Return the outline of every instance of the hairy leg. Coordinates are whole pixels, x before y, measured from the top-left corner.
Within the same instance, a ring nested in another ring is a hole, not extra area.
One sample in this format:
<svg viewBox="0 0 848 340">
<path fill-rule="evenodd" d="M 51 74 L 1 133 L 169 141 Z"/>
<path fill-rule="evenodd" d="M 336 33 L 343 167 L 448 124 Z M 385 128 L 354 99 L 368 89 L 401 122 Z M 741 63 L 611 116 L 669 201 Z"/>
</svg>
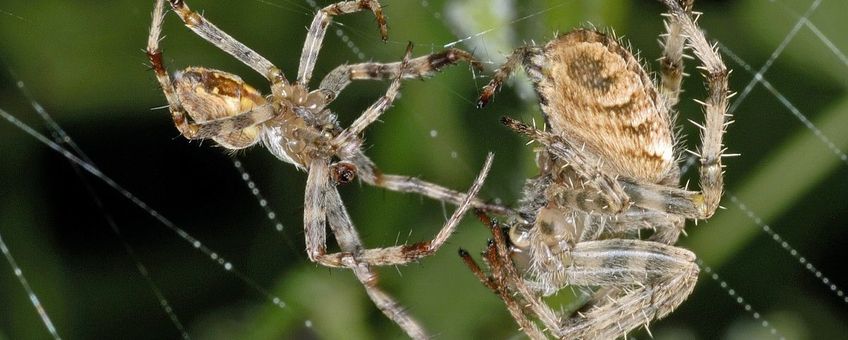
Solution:
<svg viewBox="0 0 848 340">
<path fill-rule="evenodd" d="M 382 13 L 382 8 L 380 4 L 377 0 L 357 0 L 355 1 L 343 1 L 324 7 L 315 15 L 307 33 L 299 64 L 297 82 L 302 85 L 307 86 L 309 82 L 328 27 L 334 16 L 346 14 L 355 13 L 365 9 L 370 9 L 376 17 L 382 39 L 387 41 L 387 31 L 386 20 Z"/>
</svg>

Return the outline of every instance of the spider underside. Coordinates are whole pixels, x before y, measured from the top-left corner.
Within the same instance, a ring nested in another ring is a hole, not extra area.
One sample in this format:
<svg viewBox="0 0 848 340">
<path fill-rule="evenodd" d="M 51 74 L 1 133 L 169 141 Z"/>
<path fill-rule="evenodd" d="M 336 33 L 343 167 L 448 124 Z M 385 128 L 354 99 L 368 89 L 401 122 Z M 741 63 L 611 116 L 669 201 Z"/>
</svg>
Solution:
<svg viewBox="0 0 848 340">
<path fill-rule="evenodd" d="M 266 96 L 247 84 L 234 74 L 200 67 L 189 67 L 170 76 L 165 69 L 159 44 L 165 12 L 165 0 L 156 0 L 147 48 L 147 55 L 168 103 L 172 118 L 179 132 L 188 139 L 212 139 L 226 149 L 235 150 L 261 144 L 278 158 L 308 172 L 304 206 L 304 223 L 307 253 L 310 260 L 325 266 L 351 269 L 377 307 L 412 338 L 427 339 L 426 331 L 396 301 L 377 286 L 377 276 L 371 266 L 403 265 L 432 254 L 443 245 L 467 210 L 472 207 L 501 214 L 510 212 L 508 208 L 483 202 L 476 197 L 491 166 L 492 154 L 488 156 L 480 173 L 467 193 L 461 193 L 412 177 L 382 174 L 363 152 L 361 133 L 392 104 L 398 93 L 402 79 L 426 78 L 459 61 L 466 61 L 478 66 L 469 53 L 458 48 L 411 59 L 411 43 L 401 62 L 341 65 L 326 75 L 316 91 L 307 88 L 328 26 L 334 16 L 369 10 L 375 15 L 382 38 L 386 40 L 386 22 L 378 0 L 342 1 L 325 7 L 316 14 L 306 35 L 296 80 L 291 82 L 268 60 L 233 38 L 193 11 L 181 0 L 168 0 L 172 9 L 193 32 L 256 71 L 269 81 L 271 94 Z M 357 176 L 366 183 L 394 191 L 416 193 L 459 206 L 433 240 L 384 248 L 365 248 L 335 187 L 350 182 Z M 326 108 L 352 80 L 392 80 L 387 91 L 346 128 L 340 127 L 335 114 Z M 340 248 L 340 252 L 328 252 L 326 230 L 329 226 Z"/>
<path fill-rule="evenodd" d="M 543 46 L 526 46 L 516 49 L 483 89 L 478 106 L 485 106 L 505 79 L 521 65 L 536 89 L 548 131 L 543 131 L 506 117 L 502 121 L 506 126 L 540 144 L 536 150 L 540 176 L 527 180 L 519 207 L 503 227 L 480 211 L 479 216 L 495 235 L 482 255 L 491 272 L 487 276 L 464 249 L 459 252 L 476 277 L 500 297 L 522 330 L 532 338 L 612 339 L 667 315 L 685 300 L 694 288 L 699 272 L 693 252 L 674 246 L 687 219 L 708 219 L 716 210 L 723 190 L 722 137 L 727 124 L 728 72 L 721 59 L 694 21 L 690 1 L 661 0 L 668 8 L 660 84 L 656 86 L 634 55 L 614 38 L 590 29 L 580 29 L 561 35 Z M 702 65 L 709 94 L 704 103 L 706 122 L 701 128 L 700 167 L 700 192 L 680 188 L 680 173 L 677 161 L 680 156 L 674 130 L 674 108 L 678 101 L 683 71 L 682 59 L 684 47 L 690 47 Z M 590 292 L 586 303 L 579 310 L 563 313 L 554 310 L 541 299 L 569 286 Z"/>
</svg>

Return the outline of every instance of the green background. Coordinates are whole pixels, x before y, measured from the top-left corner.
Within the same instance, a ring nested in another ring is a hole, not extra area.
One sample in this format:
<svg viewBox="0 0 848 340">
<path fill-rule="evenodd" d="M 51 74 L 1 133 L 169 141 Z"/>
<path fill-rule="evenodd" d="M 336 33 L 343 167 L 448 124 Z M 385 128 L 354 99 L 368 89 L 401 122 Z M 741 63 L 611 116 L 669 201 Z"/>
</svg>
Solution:
<svg viewBox="0 0 848 340">
<path fill-rule="evenodd" d="M 179 136 L 163 108 L 165 102 L 143 55 L 153 1 L 1 1 L 0 9 L 0 107 L 45 134 L 50 134 L 15 83 L 21 81 L 104 173 L 233 264 L 250 281 L 288 303 L 282 309 L 90 174 L 84 176 L 192 338 L 299 338 L 346 339 L 401 338 L 402 333 L 375 309 L 351 274 L 310 264 L 303 254 L 302 205 L 305 174 L 277 160 L 258 147 L 237 154 L 285 228 L 278 234 L 232 164 L 231 157 L 211 143 L 188 142 Z M 791 339 L 837 338 L 848 334 L 848 305 L 765 233 L 730 199 L 733 194 L 836 285 L 848 283 L 844 270 L 848 189 L 848 165 L 810 130 L 767 88 L 757 83 L 738 108 L 726 139 L 729 152 L 743 155 L 727 160 L 727 192 L 721 210 L 712 220 L 689 226 L 682 245 L 692 250 L 782 334 Z M 63 338 L 176 338 L 180 336 L 72 167 L 61 156 L 5 121 L 0 122 L 0 232 Z M 540 117 L 533 97 L 522 96 L 528 85 L 522 77 L 506 87 L 487 110 L 473 109 L 478 89 L 487 81 L 462 64 L 426 81 L 407 81 L 394 107 L 366 132 L 369 154 L 385 172 L 416 176 L 460 190 L 467 189 L 489 150 L 496 153 L 494 167 L 481 196 L 510 203 L 518 199 L 523 180 L 535 173 L 530 146 L 497 123 L 502 114 L 526 120 Z M 393 61 L 401 58 L 406 41 L 414 41 L 416 56 L 436 51 L 457 38 L 492 29 L 459 45 L 492 64 L 522 42 L 550 40 L 554 33 L 590 23 L 625 36 L 653 70 L 660 50 L 656 40 L 662 29 L 660 4 L 649 1 L 385 1 L 390 41 L 380 43 L 372 14 L 362 13 L 340 18 L 328 33 L 313 82 L 338 64 L 361 61 L 347 40 L 368 60 Z M 439 254 L 410 266 L 380 269 L 382 287 L 401 301 L 439 339 L 521 337 L 501 302 L 475 280 L 455 254 L 460 246 L 475 254 L 486 245 L 487 231 L 469 216 Z M 845 2 L 825 0 L 812 12 L 763 76 L 772 87 L 812 122 L 840 153 L 848 149 L 848 41 Z M 190 5 L 233 36 L 272 60 L 293 79 L 305 32 L 314 11 L 308 2 L 295 0 L 189 1 Z M 807 0 L 696 2 L 710 40 L 719 41 L 757 71 L 782 42 L 813 2 Z M 340 190 L 366 245 L 379 246 L 431 238 L 454 208 L 424 199 L 352 184 Z M 766 329 L 704 272 L 693 294 L 674 314 L 650 327 L 655 338 L 743 339 L 772 337 Z M 171 72 L 194 64 L 230 71 L 267 93 L 267 84 L 252 71 L 187 31 L 170 12 L 165 23 L 164 57 Z M 0 261 L 0 338 L 33 339 L 50 337 L 7 263 Z M 345 125 L 385 91 L 386 83 L 360 82 L 352 84 L 332 106 Z M 693 99 L 704 97 L 702 81 L 690 60 L 681 106 L 681 121 L 703 119 Z M 731 73 L 731 89 L 742 92 L 754 74 L 725 55 Z M 685 124 L 690 149 L 698 142 L 692 125 Z M 631 336 L 646 338 L 641 330 Z"/>
</svg>

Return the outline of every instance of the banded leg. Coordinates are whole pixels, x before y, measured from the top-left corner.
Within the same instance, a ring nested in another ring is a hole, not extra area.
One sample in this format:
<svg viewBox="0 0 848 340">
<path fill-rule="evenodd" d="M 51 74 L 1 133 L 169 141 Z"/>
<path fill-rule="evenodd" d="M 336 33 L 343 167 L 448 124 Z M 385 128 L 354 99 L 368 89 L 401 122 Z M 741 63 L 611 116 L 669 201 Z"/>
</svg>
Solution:
<svg viewBox="0 0 848 340">
<path fill-rule="evenodd" d="M 562 332 L 560 328 L 559 316 L 527 285 L 523 275 L 519 274 L 510 256 L 511 254 L 503 231 L 499 224 L 483 213 L 478 211 L 478 217 L 489 229 L 493 236 L 487 249 L 486 258 L 492 273 L 491 285 L 484 283 L 489 288 L 496 287 L 495 291 L 507 305 L 512 314 L 514 309 L 520 316 L 516 320 L 521 328 L 535 332 L 538 327 L 528 327 L 526 310 L 544 324 L 548 331 L 558 337 Z M 513 304 L 519 304 L 524 307 L 517 311 L 515 307 L 509 307 Z M 468 266 L 475 272 L 475 266 Z M 468 258 L 463 260 L 469 265 Z M 474 273 L 480 279 L 480 274 Z M 495 254 L 491 254 L 493 248 Z M 539 335 L 533 335 L 534 339 Z M 544 338 L 544 335 L 538 337 Z"/>
<path fill-rule="evenodd" d="M 270 102 L 249 111 L 234 116 L 202 122 L 186 123 L 188 122 L 179 123 L 175 120 L 178 128 L 184 137 L 191 140 L 196 139 L 216 139 L 220 144 L 219 137 L 227 136 L 268 120 L 269 120 L 277 115 Z M 258 136 L 253 136 L 254 141 L 251 144 L 258 140 Z M 231 150 L 237 148 L 227 147 Z"/>
<path fill-rule="evenodd" d="M 666 106 L 667 112 L 672 112 L 679 100 L 680 88 L 683 75 L 684 77 L 683 55 L 685 39 L 682 33 L 682 27 L 676 20 L 664 21 L 666 32 L 664 39 L 661 43 L 663 47 L 663 54 L 660 59 L 661 71 L 661 75 L 660 94 Z M 691 12 L 694 0 L 682 0 L 682 7 L 686 14 L 691 16 Z"/>
<path fill-rule="evenodd" d="M 351 221 L 335 187 L 330 184 L 328 171 L 329 163 L 327 159 L 314 159 L 310 165 L 305 198 L 306 205 L 304 214 L 307 251 L 309 258 L 315 262 L 332 267 L 342 267 L 351 269 L 357 278 L 363 285 L 368 295 L 375 304 L 386 316 L 397 324 L 413 339 L 427 339 L 426 331 L 393 298 L 381 290 L 378 286 L 378 278 L 367 263 L 358 261 L 358 257 L 363 247 L 362 243 Z M 342 252 L 326 255 L 326 233 L 327 221 L 334 234 Z"/>
<path fill-rule="evenodd" d="M 679 306 L 692 291 L 697 280 L 699 269 L 694 262 L 696 256 L 687 250 L 649 241 L 613 239 L 578 243 L 571 254 L 573 263 L 566 270 L 570 285 L 613 287 L 609 291 L 602 290 L 592 298 L 584 309 L 564 321 L 562 325 L 563 337 L 571 339 L 612 339 L 623 335 L 628 331 L 665 316 Z"/>
<path fill-rule="evenodd" d="M 600 170 L 601 159 L 593 156 L 591 151 L 582 146 L 574 146 L 567 140 L 557 135 L 545 131 L 541 131 L 508 117 L 502 117 L 502 123 L 511 129 L 527 136 L 533 140 L 545 145 L 547 150 L 561 159 L 573 169 L 578 177 L 584 180 L 579 183 L 572 183 L 571 187 L 556 194 L 560 204 L 576 208 L 586 212 L 598 212 L 602 211 L 612 214 L 617 214 L 624 211 L 630 207 L 630 200 L 618 180 L 609 176 Z"/>
<path fill-rule="evenodd" d="M 372 266 L 402 265 L 417 261 L 438 251 L 452 234 L 467 211 L 471 206 L 471 202 L 480 190 L 491 167 L 493 155 L 489 154 L 483 167 L 466 195 L 466 199 L 462 202 L 432 240 L 405 245 L 381 248 L 363 249 L 339 195 L 334 187 L 325 186 L 325 191 L 323 197 L 327 205 L 326 218 L 334 233 L 343 251 L 338 253 L 327 254 L 319 251 L 316 257 L 317 261 L 325 265 L 333 267 L 341 267 L 352 258 L 354 262 Z M 323 236 L 319 235 L 318 239 Z"/>
<path fill-rule="evenodd" d="M 428 197 L 437 201 L 449 203 L 458 206 L 466 199 L 467 195 L 463 193 L 414 177 L 390 174 L 383 174 L 369 158 L 360 151 L 349 160 L 357 166 L 357 176 L 364 182 L 373 186 L 397 192 L 408 193 L 412 193 Z M 488 202 L 476 197 L 471 201 L 472 207 L 491 213 L 502 215 L 512 215 L 514 210 L 502 205 Z"/>
<path fill-rule="evenodd" d="M 334 16 L 358 12 L 364 9 L 370 9 L 375 15 L 380 32 L 381 37 L 383 41 L 387 41 L 387 27 L 380 3 L 376 0 L 356 0 L 354 1 L 343 1 L 325 7 L 318 11 L 311 24 L 306 37 L 300 60 L 297 78 L 297 82 L 305 86 L 309 83 L 328 26 L 331 22 Z"/>
<path fill-rule="evenodd" d="M 376 80 L 393 79 L 399 76 L 402 65 L 402 61 L 392 63 L 364 63 L 339 66 L 326 75 L 321 82 L 319 88 L 332 94 L 331 98 L 337 98 L 340 92 L 354 80 Z M 403 79 L 419 79 L 432 76 L 444 68 L 455 64 L 461 61 L 466 61 L 479 70 L 481 66 L 479 62 L 475 60 L 471 54 L 465 51 L 452 48 L 441 52 L 419 57 L 409 60 L 408 66 L 403 73 Z"/>
<path fill-rule="evenodd" d="M 675 187 L 648 183 L 639 183 L 629 180 L 612 178 L 594 168 L 599 161 L 586 148 L 577 153 L 577 148 L 561 137 L 547 132 L 541 131 L 507 117 L 502 117 L 502 122 L 508 127 L 545 145 L 549 151 L 567 162 L 585 180 L 575 192 L 563 191 L 559 203 L 577 208 L 584 211 L 606 211 L 614 214 L 622 212 L 629 207 L 631 202 L 639 207 L 673 214 L 692 219 L 706 219 L 714 213 L 721 195 L 722 182 L 721 157 L 721 135 L 723 131 L 723 111 L 710 113 L 718 109 L 707 103 L 708 126 L 704 131 L 704 155 L 701 160 L 701 180 L 702 192 L 689 191 Z M 723 102 L 726 106 L 726 96 L 722 94 Z M 710 141 L 718 139 L 718 145 Z M 589 186 L 590 190 L 582 189 Z"/>
<path fill-rule="evenodd" d="M 528 65 L 527 59 L 533 56 L 541 53 L 541 48 L 525 46 L 516 49 L 507 57 L 505 63 L 495 71 L 491 81 L 483 88 L 477 104 L 477 108 L 482 108 L 486 106 L 494 95 L 494 93 L 500 89 L 504 81 L 509 78 L 510 75 L 516 71 L 519 65 Z"/>
<path fill-rule="evenodd" d="M 643 209 L 632 209 L 622 214 L 621 214 L 610 220 L 607 226 L 607 233 L 614 234 L 638 232 L 642 230 L 653 230 L 654 234 L 647 240 L 672 245 L 676 243 L 681 233 L 685 234 L 684 227 L 685 219 L 681 217 L 675 217 L 666 213 Z"/>
<path fill-rule="evenodd" d="M 514 297 L 505 279 L 506 274 L 505 271 L 507 266 L 512 266 L 511 262 L 503 263 L 500 256 L 497 251 L 497 247 L 494 242 L 490 242 L 483 254 L 484 259 L 493 274 L 487 276 L 473 259 L 468 252 L 463 249 L 458 250 L 460 256 L 478 280 L 500 297 L 505 304 L 513 318 L 519 326 L 519 330 L 522 331 L 532 339 L 536 340 L 547 339 L 543 331 L 532 321 L 519 300 Z"/>
<path fill-rule="evenodd" d="M 408 69 L 409 61 L 412 51 L 412 43 L 410 42 L 407 46 L 406 52 L 400 65 L 401 72 L 394 79 L 387 90 L 385 94 L 374 103 L 347 128 L 343 131 L 331 141 L 331 145 L 336 145 L 342 158 L 349 158 L 360 150 L 360 146 L 361 142 L 358 137 L 367 127 L 378 119 L 394 101 L 399 92 L 401 81 L 401 73 Z"/>
<path fill-rule="evenodd" d="M 701 130 L 701 152 L 694 152 L 700 159 L 699 183 L 701 191 L 693 193 L 684 190 L 668 188 L 655 189 L 653 193 L 645 193 L 647 187 L 635 188 L 642 194 L 658 196 L 662 201 L 672 205 L 680 203 L 675 209 L 683 208 L 680 214 L 688 218 L 703 219 L 709 218 L 719 206 L 723 185 L 723 168 L 721 161 L 724 150 L 722 140 L 726 126 L 731 123 L 726 121 L 728 98 L 728 71 L 714 45 L 710 45 L 703 33 L 695 24 L 688 12 L 675 0 L 661 0 L 669 9 L 668 17 L 670 22 L 679 24 L 688 44 L 702 65 L 700 69 L 704 71 L 709 94 L 703 104 L 705 108 L 705 125 L 698 125 Z"/>
<path fill-rule="evenodd" d="M 418 340 L 430 339 L 421 325 L 407 312 L 406 308 L 401 305 L 389 295 L 379 288 L 377 275 L 366 265 L 356 265 L 352 262 L 346 266 L 351 268 L 357 278 L 363 285 L 369 297 L 376 306 L 390 319 L 400 326 L 410 338 Z"/>
<path fill-rule="evenodd" d="M 146 51 L 147 55 L 160 86 L 164 93 L 175 125 L 180 133 L 185 136 L 191 136 L 192 132 L 195 128 L 190 125 L 186 118 L 187 115 L 179 100 L 168 73 L 164 66 L 162 52 L 159 46 L 163 21 L 164 21 L 164 0 L 157 0 L 152 15 L 152 21 L 150 29 Z"/>
<path fill-rule="evenodd" d="M 184 0 L 168 0 L 174 10 L 180 17 L 187 27 L 201 37 L 253 69 L 261 75 L 273 83 L 287 82 L 283 73 L 267 59 L 235 39 L 195 12 L 190 9 Z"/>
<path fill-rule="evenodd" d="M 703 195 L 703 206 L 705 213 L 702 218 L 707 218 L 713 214 L 718 207 L 722 195 L 723 181 L 723 168 L 721 160 L 724 149 L 722 141 L 727 125 L 733 122 L 726 121 L 729 92 L 728 87 L 728 80 L 729 72 L 717 51 L 717 47 L 708 43 L 704 34 L 695 24 L 693 20 L 678 3 L 666 1 L 672 13 L 681 23 L 684 33 L 696 56 L 701 62 L 708 85 L 708 96 L 703 104 L 705 108 L 705 123 L 701 131 L 700 169 L 699 173 L 701 190 Z"/>
<path fill-rule="evenodd" d="M 255 107 L 251 110 L 234 116 L 202 122 L 190 122 L 187 116 L 187 112 L 180 99 L 180 89 L 176 88 L 163 64 L 163 54 L 159 46 L 162 26 L 164 18 L 164 0 L 158 0 L 155 5 L 146 52 L 158 82 L 164 93 L 175 125 L 180 133 L 187 139 L 201 139 L 221 137 L 238 132 L 243 129 L 271 119 L 276 115 L 270 104 L 263 104 Z M 195 72 L 202 72 L 202 69 L 196 68 Z"/>
</svg>

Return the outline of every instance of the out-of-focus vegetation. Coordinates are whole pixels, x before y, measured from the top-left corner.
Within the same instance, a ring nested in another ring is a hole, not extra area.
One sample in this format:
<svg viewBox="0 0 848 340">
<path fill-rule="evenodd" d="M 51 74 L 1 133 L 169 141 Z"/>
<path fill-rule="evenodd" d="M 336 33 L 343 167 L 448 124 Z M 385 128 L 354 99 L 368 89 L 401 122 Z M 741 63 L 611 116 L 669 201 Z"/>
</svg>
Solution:
<svg viewBox="0 0 848 340">
<path fill-rule="evenodd" d="M 100 182 L 86 175 L 121 231 L 192 336 L 204 338 L 297 338 L 360 339 L 402 337 L 400 330 L 379 313 L 350 273 L 316 266 L 305 259 L 301 218 L 305 175 L 256 148 L 237 154 L 286 228 L 277 234 L 225 153 L 211 143 L 190 143 L 179 137 L 163 108 L 164 100 L 141 51 L 145 46 L 153 1 L 3 1 L 0 6 L 0 107 L 49 135 L 15 84 L 19 78 L 105 173 L 229 261 L 248 278 L 288 303 L 283 310 Z M 844 270 L 848 190 L 848 163 L 831 149 L 848 150 L 848 43 L 847 4 L 837 1 L 822 1 L 793 35 L 793 27 L 815 0 L 696 2 L 710 40 L 718 41 L 757 70 L 789 35 L 790 39 L 763 77 L 822 132 L 812 132 L 767 88 L 757 83 L 737 109 L 726 140 L 729 151 L 743 156 L 727 160 L 727 208 L 710 221 L 690 226 L 682 245 L 693 250 L 779 331 L 791 339 L 837 338 L 847 334 L 848 305 L 770 238 L 729 197 L 733 194 L 836 284 L 848 287 Z M 66 160 L 3 120 L 0 124 L 0 233 L 64 338 L 176 338 L 179 334 Z M 380 42 L 371 13 L 350 14 L 331 27 L 320 55 L 315 80 L 340 63 L 361 61 L 351 45 L 369 60 L 392 61 L 401 58 L 407 41 L 414 41 L 416 56 L 437 50 L 461 37 L 493 29 L 457 45 L 494 64 L 521 42 L 545 41 L 557 32 L 588 23 L 623 34 L 655 70 L 663 7 L 652 1 L 414 1 L 384 0 L 391 35 L 387 45 Z M 416 176 L 462 190 L 470 184 L 488 150 L 496 153 L 495 166 L 481 195 L 514 203 L 524 179 L 535 174 L 530 147 L 497 123 L 500 115 L 539 120 L 538 107 L 519 83 L 507 86 L 486 111 L 473 109 L 477 91 L 487 79 L 476 79 L 464 64 L 426 81 L 405 82 L 401 97 L 379 123 L 367 130 L 368 152 L 386 172 Z M 469 216 L 442 252 L 413 266 L 380 269 L 382 287 L 400 300 L 433 334 L 445 339 L 506 338 L 519 333 L 502 304 L 467 271 L 455 253 L 460 246 L 475 252 L 486 245 L 487 230 Z M 188 3 L 223 29 L 273 61 L 292 77 L 313 12 L 307 0 L 196 0 Z M 454 208 L 415 197 L 352 184 L 341 191 L 367 246 L 377 246 L 430 238 Z M 768 330 L 705 274 L 694 293 L 672 316 L 651 326 L 654 338 L 769 338 Z M 171 72 L 192 64 L 232 71 L 259 88 L 267 88 L 261 77 L 189 32 L 171 13 L 166 20 L 165 59 Z M 49 336 L 8 264 L 0 260 L 0 338 L 29 339 Z M 346 124 L 384 92 L 388 83 L 356 82 L 333 105 Z M 680 120 L 701 120 L 700 108 L 689 99 L 704 97 L 702 81 L 690 60 Z M 733 90 L 742 91 L 754 75 L 727 56 Z M 690 149 L 698 140 L 691 124 L 683 124 Z"/>
</svg>

